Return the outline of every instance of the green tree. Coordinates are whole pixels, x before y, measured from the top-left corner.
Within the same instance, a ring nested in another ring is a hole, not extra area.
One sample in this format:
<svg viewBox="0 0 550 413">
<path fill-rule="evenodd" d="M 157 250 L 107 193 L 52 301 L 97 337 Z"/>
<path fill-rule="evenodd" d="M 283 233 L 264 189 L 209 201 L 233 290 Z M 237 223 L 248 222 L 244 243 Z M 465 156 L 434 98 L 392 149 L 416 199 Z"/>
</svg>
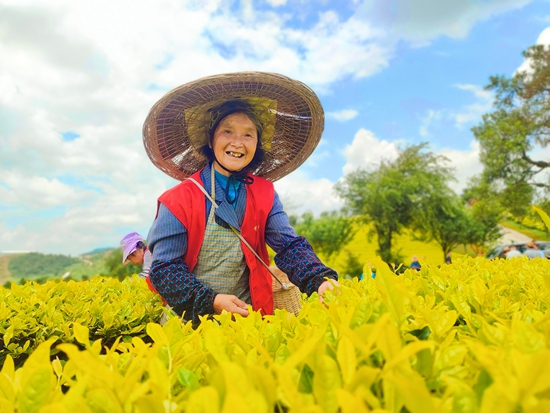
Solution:
<svg viewBox="0 0 550 413">
<path fill-rule="evenodd" d="M 292 219 L 297 234 L 304 236 L 310 243 L 316 252 L 324 255 L 327 260 L 329 260 L 350 242 L 357 230 L 352 220 L 343 212 L 332 211 L 330 212 L 322 212 L 319 218 L 315 219 L 311 212 L 304 213 L 301 217 Z"/>
<path fill-rule="evenodd" d="M 359 259 L 359 257 L 348 249 L 345 249 L 345 259 L 342 268 L 342 274 L 351 277 L 355 277 L 359 278 L 363 270 L 365 263 Z M 370 277 L 370 274 L 368 274 L 363 277 L 366 278 Z"/>
<path fill-rule="evenodd" d="M 470 179 L 467 188 L 463 191 L 462 198 L 469 206 L 469 213 L 473 220 L 473 226 L 470 232 L 471 238 L 468 243 L 477 254 L 483 253 L 501 237 L 500 223 L 504 217 L 504 213 L 505 209 L 501 201 L 501 196 L 493 189 L 491 185 L 478 176 Z"/>
<path fill-rule="evenodd" d="M 468 244 L 475 240 L 477 226 L 470 214 L 465 209 L 459 197 L 453 194 L 449 193 L 447 194 L 436 194 L 428 198 L 425 202 L 425 207 L 420 212 L 418 216 L 419 219 L 415 228 L 421 235 L 417 238 L 427 242 L 434 241 L 441 247 L 443 255 L 443 261 L 452 250 L 460 245 Z"/>
<path fill-rule="evenodd" d="M 524 187 L 517 190 L 512 187 L 528 185 L 550 190 L 550 181 L 540 173 L 550 167 L 550 161 L 541 149 L 547 147 L 550 142 L 550 48 L 538 45 L 528 48 L 523 54 L 530 67 L 528 70 L 520 71 L 511 77 L 497 76 L 490 77 L 490 83 L 486 88 L 495 92 L 494 111 L 484 115 L 481 124 L 472 128 L 475 137 L 480 143 L 480 158 L 484 166 L 483 179 L 495 185 L 499 192 L 507 188 L 515 195 L 523 196 L 527 194 Z"/>
<path fill-rule="evenodd" d="M 400 234 L 405 228 L 412 228 L 420 222 L 421 211 L 430 205 L 429 199 L 443 192 L 449 191 L 447 183 L 451 178 L 451 168 L 445 166 L 446 158 L 425 150 L 427 146 L 426 142 L 400 149 L 396 160 L 392 161 L 383 160 L 377 169 L 370 171 L 360 169 L 345 176 L 343 180 L 336 185 L 336 191 L 339 196 L 344 199 L 351 212 L 363 218 L 366 222 L 372 224 L 369 236 L 376 235 L 378 244 L 377 252 L 386 263 L 400 262 L 401 258 L 398 253 L 392 250 L 392 243 L 394 236 Z"/>
<path fill-rule="evenodd" d="M 105 260 L 105 266 L 108 272 L 107 276 L 115 277 L 121 280 L 130 275 L 135 274 L 139 274 L 141 271 L 141 267 L 132 263 L 126 264 L 128 265 L 123 265 L 122 260 L 122 256 L 123 256 L 121 248 L 117 248 L 112 250 Z"/>
<path fill-rule="evenodd" d="M 523 219 L 528 215 L 535 191 L 533 187 L 527 183 L 523 182 L 519 182 L 515 184 L 508 186 L 499 194 L 499 200 L 502 205 L 519 223 L 523 223 Z"/>
</svg>

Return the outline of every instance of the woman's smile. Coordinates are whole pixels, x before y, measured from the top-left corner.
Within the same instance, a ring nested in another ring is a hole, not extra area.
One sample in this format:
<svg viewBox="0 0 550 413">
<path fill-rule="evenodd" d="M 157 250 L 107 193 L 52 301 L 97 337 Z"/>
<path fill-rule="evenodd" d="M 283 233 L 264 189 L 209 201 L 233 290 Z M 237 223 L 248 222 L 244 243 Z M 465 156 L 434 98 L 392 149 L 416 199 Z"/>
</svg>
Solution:
<svg viewBox="0 0 550 413">
<path fill-rule="evenodd" d="M 212 147 L 216 161 L 232 172 L 238 172 L 247 166 L 252 160 L 255 154 L 258 142 L 258 133 L 255 125 L 246 114 L 238 112 L 227 116 L 217 126 L 213 135 Z M 214 165 L 217 171 L 227 176 L 231 174 L 215 163 Z"/>
</svg>

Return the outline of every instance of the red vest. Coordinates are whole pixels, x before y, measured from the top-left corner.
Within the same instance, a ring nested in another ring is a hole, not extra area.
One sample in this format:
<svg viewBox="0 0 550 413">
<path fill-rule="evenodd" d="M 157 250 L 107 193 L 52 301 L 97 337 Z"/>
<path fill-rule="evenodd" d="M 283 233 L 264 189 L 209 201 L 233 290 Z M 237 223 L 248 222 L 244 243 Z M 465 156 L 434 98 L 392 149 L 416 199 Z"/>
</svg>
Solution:
<svg viewBox="0 0 550 413">
<path fill-rule="evenodd" d="M 158 202 L 164 204 L 170 211 L 187 229 L 188 244 L 187 251 L 183 258 L 192 273 L 195 267 L 203 240 L 206 227 L 206 210 L 205 195 L 192 181 L 185 180 L 159 197 Z M 245 186 L 247 193 L 245 213 L 241 229 L 241 234 L 254 249 L 264 262 L 269 265 L 269 259 L 265 239 L 265 228 L 268 215 L 272 208 L 274 200 L 274 190 L 273 183 L 263 178 L 254 176 L 254 182 Z M 249 283 L 253 310 L 261 310 L 262 315 L 273 314 L 273 298 L 271 274 L 242 241 L 241 245 L 247 265 L 250 271 Z M 190 176 L 198 182 L 204 185 L 199 172 Z"/>
</svg>

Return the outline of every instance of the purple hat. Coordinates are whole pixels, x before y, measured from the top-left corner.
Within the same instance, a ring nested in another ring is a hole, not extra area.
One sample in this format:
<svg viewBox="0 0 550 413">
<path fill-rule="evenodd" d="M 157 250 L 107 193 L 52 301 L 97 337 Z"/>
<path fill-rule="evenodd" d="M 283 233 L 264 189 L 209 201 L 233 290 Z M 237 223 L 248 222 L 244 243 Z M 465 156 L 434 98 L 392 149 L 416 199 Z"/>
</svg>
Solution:
<svg viewBox="0 0 550 413">
<path fill-rule="evenodd" d="M 139 241 L 143 242 L 143 238 L 136 232 L 132 232 L 124 237 L 120 242 L 123 253 L 122 263 L 126 265 L 128 263 L 127 259 L 128 255 L 129 255 L 135 251 L 137 245 Z"/>
</svg>

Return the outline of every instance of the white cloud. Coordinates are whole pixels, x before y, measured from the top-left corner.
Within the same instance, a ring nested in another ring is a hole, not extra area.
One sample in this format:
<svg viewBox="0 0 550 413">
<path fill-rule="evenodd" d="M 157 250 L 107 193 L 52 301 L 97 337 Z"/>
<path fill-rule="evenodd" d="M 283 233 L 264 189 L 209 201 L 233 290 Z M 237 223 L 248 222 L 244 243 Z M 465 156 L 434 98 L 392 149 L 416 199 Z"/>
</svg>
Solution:
<svg viewBox="0 0 550 413">
<path fill-rule="evenodd" d="M 454 176 L 456 180 L 449 183 L 449 186 L 459 195 L 465 188 L 470 178 L 481 173 L 484 168 L 479 159 L 480 147 L 478 140 L 472 140 L 470 144 L 470 150 L 460 150 L 445 148 L 441 149 L 437 153 L 446 157 L 450 160 L 449 164 L 446 166 L 452 166 L 455 170 Z"/>
<path fill-rule="evenodd" d="M 317 216 L 324 211 L 339 210 L 343 205 L 343 201 L 336 196 L 334 192 L 334 184 L 330 181 L 326 179 L 312 179 L 300 170 L 298 170 L 274 183 L 275 187 L 283 203 L 286 213 L 290 215 L 300 215 L 308 211 Z"/>
<path fill-rule="evenodd" d="M 378 139 L 372 132 L 361 129 L 356 134 L 352 143 L 344 148 L 344 152 L 347 162 L 343 169 L 343 174 L 346 175 L 358 169 L 364 169 L 371 170 L 377 168 L 382 160 L 395 160 L 398 154 L 398 147 L 402 142 L 390 142 Z M 472 140 L 469 150 L 460 150 L 445 148 L 439 150 L 434 153 L 445 156 L 451 161 L 445 165 L 456 169 L 454 174 L 456 181 L 449 183 L 451 188 L 458 194 L 465 188 L 469 178 L 481 172 L 483 168 L 479 158 L 479 142 Z"/>
<path fill-rule="evenodd" d="M 549 46 L 550 44 L 550 27 L 549 27 L 544 30 L 543 31 L 539 36 L 536 43 L 538 45 L 542 45 Z M 516 71 L 516 73 L 519 72 L 523 72 L 525 71 L 530 72 L 531 70 L 531 64 L 529 60 L 525 60 L 522 64 Z"/>
<path fill-rule="evenodd" d="M 287 2 L 287 0 L 266 0 L 268 4 L 269 4 L 274 7 L 277 7 L 285 5 Z"/>
<path fill-rule="evenodd" d="M 337 111 L 327 112 L 326 115 L 328 118 L 332 118 L 338 121 L 344 122 L 350 120 L 354 118 L 358 115 L 358 111 L 353 109 L 344 109 Z"/>
<path fill-rule="evenodd" d="M 366 0 L 359 9 L 359 14 L 367 20 L 375 23 L 385 28 L 396 36 L 409 41 L 418 46 L 424 46 L 431 40 L 442 35 L 457 39 L 465 37 L 476 23 L 483 21 L 494 15 L 521 8 L 533 0 L 507 0 L 475 2 L 467 0 L 445 1 L 423 0 L 390 0 L 386 1 Z"/>
<path fill-rule="evenodd" d="M 77 255 L 97 247 L 112 246 L 117 246 L 119 241 L 126 233 L 134 230 L 140 232 L 145 238 L 156 213 L 156 199 L 168 186 L 159 175 L 140 182 L 130 191 L 125 191 L 106 183 L 100 186 L 104 195 L 95 197 L 88 202 L 70 206 L 63 215 L 50 219 L 33 218 L 33 226 L 21 225 L 14 228 L 9 228 L 0 223 L 0 251 L 10 250 L 31 251 Z M 57 205 L 63 201 L 75 201 L 70 199 L 64 200 L 60 199 Z M 75 197 L 81 196 L 81 192 L 76 191 Z M 52 184 L 43 191 L 51 189 Z M 3 187 L 0 186 L 0 195 Z"/>
<path fill-rule="evenodd" d="M 432 123 L 441 119 L 442 117 L 442 112 L 440 111 L 432 110 L 428 110 L 428 112 L 426 116 L 421 119 L 421 125 L 419 130 L 419 134 L 423 137 L 427 137 L 430 135 L 429 130 Z"/>
<path fill-rule="evenodd" d="M 92 195 L 91 191 L 75 191 L 72 187 L 61 182 L 57 179 L 48 179 L 43 177 L 33 176 L 29 176 L 19 172 L 7 170 L 2 174 L 0 190 L 0 198 L 4 204 L 13 205 L 24 204 L 34 209 L 47 208 L 62 204 L 69 205 L 73 205 L 88 198 Z"/>
<path fill-rule="evenodd" d="M 396 143 L 391 143 L 385 140 L 380 140 L 374 136 L 372 132 L 361 128 L 355 135 L 352 144 L 344 146 L 343 153 L 347 160 L 347 162 L 343 168 L 343 175 L 349 174 L 357 169 L 372 169 L 377 167 L 381 160 L 392 160 L 396 158 L 398 153 L 398 147 Z"/>
<path fill-rule="evenodd" d="M 453 87 L 472 93 L 474 102 L 457 108 L 436 109 L 429 109 L 426 113 L 420 120 L 419 135 L 425 138 L 432 138 L 434 130 L 440 130 L 442 126 L 448 123 L 453 124 L 458 129 L 462 129 L 482 119 L 482 115 L 491 111 L 493 107 L 493 93 L 477 85 L 465 84 L 457 84 Z"/>
<path fill-rule="evenodd" d="M 493 93 L 476 85 L 464 84 L 458 84 L 454 86 L 460 89 L 468 91 L 473 93 L 477 100 L 477 101 L 471 104 L 464 106 L 460 112 L 453 114 L 457 127 L 463 124 L 481 120 L 482 115 L 490 111 L 493 105 Z"/>
</svg>

